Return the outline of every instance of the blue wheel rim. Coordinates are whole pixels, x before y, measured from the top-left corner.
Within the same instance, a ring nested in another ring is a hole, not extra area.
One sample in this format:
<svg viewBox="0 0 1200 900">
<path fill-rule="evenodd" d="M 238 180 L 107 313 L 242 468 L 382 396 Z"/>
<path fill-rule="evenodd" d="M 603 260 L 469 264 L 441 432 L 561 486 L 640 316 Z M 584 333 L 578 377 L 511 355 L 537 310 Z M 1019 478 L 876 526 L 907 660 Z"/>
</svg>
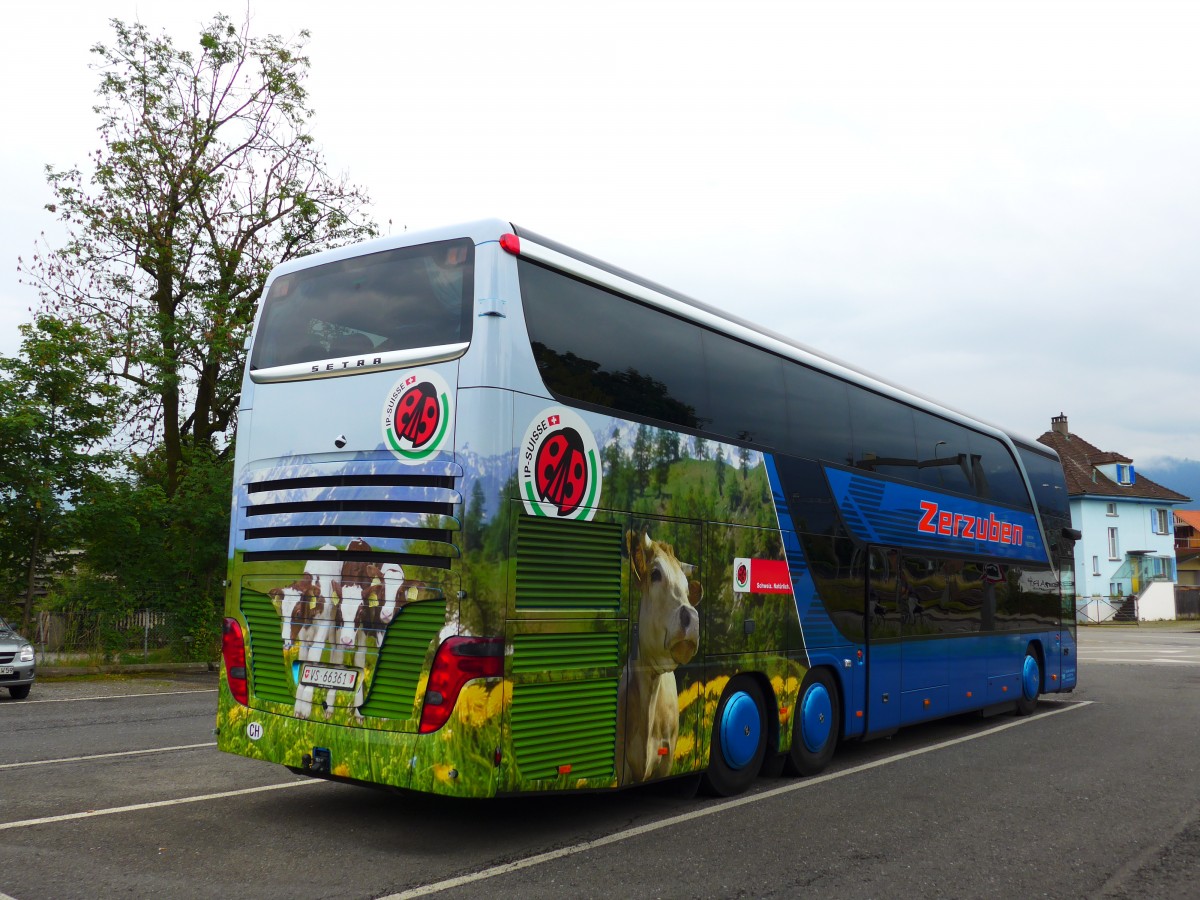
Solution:
<svg viewBox="0 0 1200 900">
<path fill-rule="evenodd" d="M 761 725 L 757 704 L 749 694 L 739 691 L 730 696 L 725 706 L 719 729 L 722 752 L 726 762 L 734 770 L 742 769 L 751 762 L 757 751 L 761 734 Z"/>
<path fill-rule="evenodd" d="M 832 726 L 832 700 L 825 685 L 818 683 L 810 686 L 806 691 L 801 701 L 800 718 L 802 740 L 807 750 L 812 753 L 820 753 L 828 743 Z"/>
<path fill-rule="evenodd" d="M 1023 692 L 1026 699 L 1031 700 L 1037 698 L 1040 692 L 1040 669 L 1036 658 L 1029 654 L 1025 659 L 1022 676 L 1023 684 Z"/>
</svg>

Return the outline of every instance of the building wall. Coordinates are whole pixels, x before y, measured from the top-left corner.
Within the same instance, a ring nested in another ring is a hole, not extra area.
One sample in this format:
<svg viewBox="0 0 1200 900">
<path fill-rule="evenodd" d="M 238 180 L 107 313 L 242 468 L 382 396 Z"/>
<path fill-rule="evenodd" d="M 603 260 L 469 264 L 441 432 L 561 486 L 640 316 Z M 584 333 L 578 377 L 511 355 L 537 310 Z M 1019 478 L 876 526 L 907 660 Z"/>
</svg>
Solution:
<svg viewBox="0 0 1200 900">
<path fill-rule="evenodd" d="M 1111 584 L 1121 580 L 1123 594 L 1134 593 L 1134 586 L 1128 574 L 1122 572 L 1131 551 L 1147 551 L 1147 556 L 1161 558 L 1170 573 L 1174 573 L 1174 531 L 1169 526 L 1165 535 L 1152 532 L 1152 509 L 1172 509 L 1170 504 L 1151 501 L 1115 500 L 1116 516 L 1108 514 L 1108 504 L 1114 502 L 1111 498 L 1078 497 L 1070 501 L 1073 525 L 1084 535 L 1075 547 L 1077 596 L 1107 596 L 1112 593 Z M 1118 529 L 1117 559 L 1109 559 L 1108 528 Z M 1138 591 L 1144 591 L 1148 584 L 1137 584 Z"/>
<path fill-rule="evenodd" d="M 1138 598 L 1138 618 L 1142 621 L 1176 620 L 1176 610 L 1174 585 L 1170 583 L 1153 583 Z"/>
</svg>

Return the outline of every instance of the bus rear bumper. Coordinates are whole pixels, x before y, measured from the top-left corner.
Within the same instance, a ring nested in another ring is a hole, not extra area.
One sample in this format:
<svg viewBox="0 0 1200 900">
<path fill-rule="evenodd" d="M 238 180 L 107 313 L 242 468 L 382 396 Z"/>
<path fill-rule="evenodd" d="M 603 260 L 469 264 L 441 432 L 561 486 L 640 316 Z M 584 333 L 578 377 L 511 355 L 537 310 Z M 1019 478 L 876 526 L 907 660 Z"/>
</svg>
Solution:
<svg viewBox="0 0 1200 900">
<path fill-rule="evenodd" d="M 219 698 L 216 733 L 218 749 L 233 754 L 280 764 L 298 774 L 351 784 L 374 785 L 460 797 L 490 797 L 496 793 L 499 774 L 497 749 L 500 745 L 499 727 L 493 722 L 474 723 L 456 715 L 440 730 L 429 734 L 384 730 L 370 727 L 369 721 L 356 728 L 256 709 L 238 704 L 222 681 Z"/>
</svg>

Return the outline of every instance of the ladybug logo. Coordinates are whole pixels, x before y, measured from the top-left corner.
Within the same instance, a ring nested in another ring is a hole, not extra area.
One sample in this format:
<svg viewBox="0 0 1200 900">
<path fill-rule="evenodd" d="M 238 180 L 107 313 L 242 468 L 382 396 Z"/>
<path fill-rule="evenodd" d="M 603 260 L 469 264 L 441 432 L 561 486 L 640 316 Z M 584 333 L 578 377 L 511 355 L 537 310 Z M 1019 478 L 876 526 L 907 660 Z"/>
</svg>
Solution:
<svg viewBox="0 0 1200 900">
<path fill-rule="evenodd" d="M 557 518 L 572 518 L 590 520 L 594 513 L 594 504 L 599 499 L 602 477 L 597 446 L 591 430 L 576 413 L 565 409 L 551 409 L 539 414 L 528 428 L 520 450 L 520 478 L 522 499 L 528 514 Z"/>
<path fill-rule="evenodd" d="M 436 434 L 440 418 L 439 400 L 431 383 L 425 380 L 404 393 L 397 404 L 394 419 L 394 430 L 400 438 L 408 440 L 416 450 L 422 447 Z"/>
<path fill-rule="evenodd" d="M 384 407 L 383 428 L 385 445 L 403 462 L 421 462 L 434 455 L 444 445 L 451 417 L 451 391 L 446 381 L 431 369 L 408 374 L 391 389 Z"/>
<path fill-rule="evenodd" d="M 751 561 L 747 558 L 738 558 L 734 560 L 734 580 L 733 587 L 735 592 L 742 593 L 749 592 L 750 586 L 750 569 Z"/>
<path fill-rule="evenodd" d="M 584 498 L 584 492 L 587 486 L 587 468 L 586 451 L 582 437 L 574 428 L 563 428 L 548 435 L 538 448 L 535 461 L 535 480 L 538 496 L 558 507 L 558 516 L 565 517 L 575 512 Z"/>
</svg>

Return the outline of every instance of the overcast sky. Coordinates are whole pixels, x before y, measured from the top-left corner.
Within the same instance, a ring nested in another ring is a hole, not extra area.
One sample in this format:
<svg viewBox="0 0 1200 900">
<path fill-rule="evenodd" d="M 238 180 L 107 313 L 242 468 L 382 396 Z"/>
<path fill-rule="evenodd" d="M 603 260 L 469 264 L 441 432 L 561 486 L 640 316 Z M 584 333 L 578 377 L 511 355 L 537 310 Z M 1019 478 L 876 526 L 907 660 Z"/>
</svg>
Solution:
<svg viewBox="0 0 1200 900">
<path fill-rule="evenodd" d="M 489 216 L 505 218 L 715 305 L 722 306 L 853 364 L 1018 433 L 1036 437 L 1061 410 L 1080 437 L 1144 463 L 1165 456 L 1200 459 L 1200 303 L 1200 3 L 1161 0 L 998 2 L 767 2 L 400 0 L 391 4 L 253 0 L 248 9 L 255 34 L 310 32 L 312 128 L 332 168 L 367 188 L 383 230 L 412 230 Z M 0 239 L 10 276 L 0 281 L 0 353 L 13 355 L 36 295 L 16 281 L 16 257 L 30 255 L 40 230 L 54 228 L 42 167 L 84 165 L 97 145 L 90 46 L 113 38 L 108 19 L 139 20 L 189 47 L 214 12 L 246 16 L 239 3 L 38 0 L 9 10 L 0 39 L 2 145 Z"/>
</svg>

